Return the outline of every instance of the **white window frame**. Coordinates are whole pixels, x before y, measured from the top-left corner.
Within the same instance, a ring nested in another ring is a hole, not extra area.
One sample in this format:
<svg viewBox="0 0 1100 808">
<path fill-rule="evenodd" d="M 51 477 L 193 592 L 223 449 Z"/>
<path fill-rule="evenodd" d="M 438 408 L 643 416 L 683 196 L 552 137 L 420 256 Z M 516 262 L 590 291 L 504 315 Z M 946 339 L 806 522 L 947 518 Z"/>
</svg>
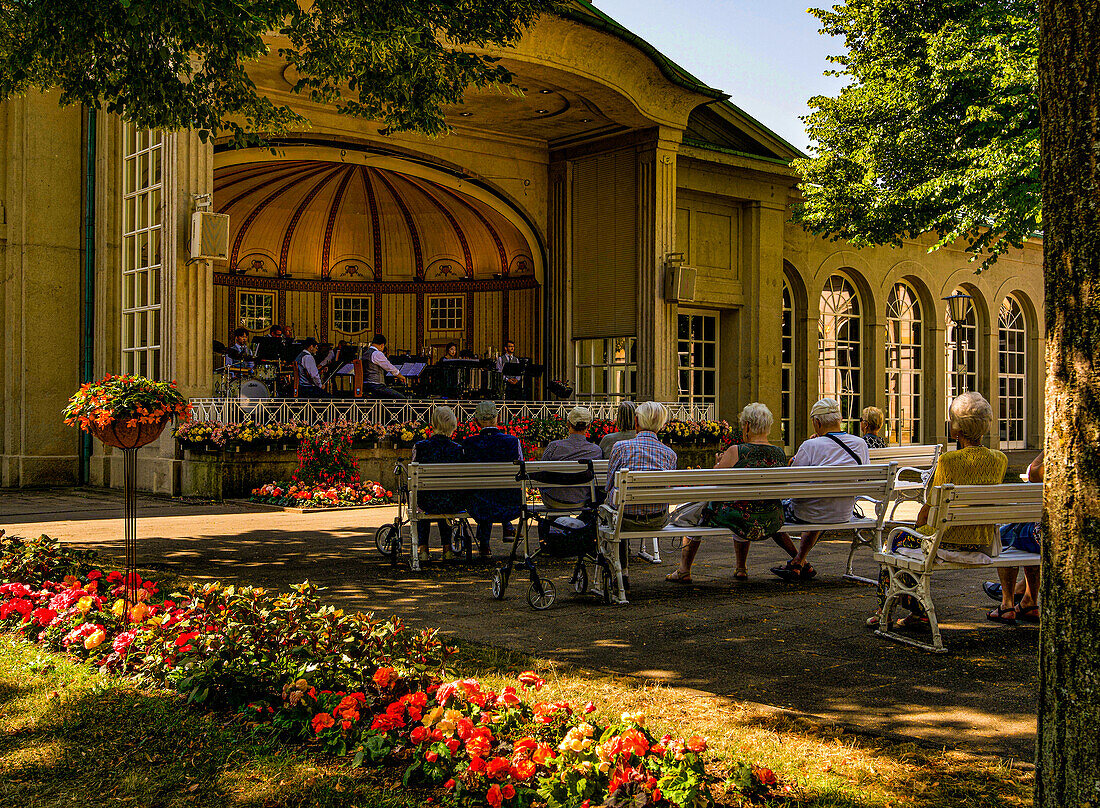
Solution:
<svg viewBox="0 0 1100 808">
<path fill-rule="evenodd" d="M 276 292 L 264 290 L 245 288 L 238 288 L 235 304 L 236 319 L 238 323 L 252 334 L 263 334 L 270 330 L 274 322 L 276 304 L 277 306 Z M 250 310 L 269 311 L 269 315 L 264 318 L 261 314 L 257 327 L 253 327 L 258 315 L 251 314 L 245 315 L 245 296 L 267 300 L 270 302 L 260 307 L 250 302 Z"/>
<path fill-rule="evenodd" d="M 575 340 L 576 371 L 574 393 L 576 400 L 618 400 L 633 398 L 637 371 L 636 361 L 631 361 L 636 349 L 636 337 L 621 337 Z"/>
<path fill-rule="evenodd" d="M 916 290 L 907 283 L 900 281 L 892 286 L 887 302 L 886 349 L 886 438 L 891 443 L 920 443 L 922 423 L 923 385 L 923 314 Z"/>
<path fill-rule="evenodd" d="M 164 157 L 163 136 L 157 131 L 137 128 L 122 122 L 121 296 L 120 340 L 122 373 L 144 376 L 157 380 L 162 377 L 164 364 L 162 352 L 164 284 L 163 257 Z"/>
<path fill-rule="evenodd" d="M 853 434 L 859 434 L 860 416 L 862 405 L 862 304 L 855 284 L 845 273 L 835 272 L 827 279 L 821 293 L 818 331 L 819 373 L 819 393 L 821 397 L 833 397 L 840 401 L 844 429 Z M 854 354 L 855 362 L 850 361 Z"/>
<path fill-rule="evenodd" d="M 1027 411 L 1027 324 L 1022 305 L 1014 296 L 1008 295 L 1002 303 L 998 318 L 998 394 L 1000 447 L 1010 449 L 1026 449 Z"/>
<path fill-rule="evenodd" d="M 466 321 L 465 302 L 465 295 L 429 295 L 426 299 L 428 332 L 451 332 L 464 330 Z M 444 301 L 450 310 L 443 313 L 433 313 L 433 303 L 439 303 Z M 447 323 L 439 326 L 439 322 Z"/>
<path fill-rule="evenodd" d="M 952 319 L 949 307 L 945 307 L 945 363 L 946 373 L 945 386 L 947 411 L 949 411 L 951 401 L 964 392 L 977 390 L 979 365 L 978 336 L 978 319 L 977 310 L 972 301 L 966 301 L 966 315 L 962 324 L 957 327 Z M 952 294 L 966 294 L 965 290 L 955 289 Z"/>
<path fill-rule="evenodd" d="M 714 412 L 718 412 L 719 386 L 719 319 L 717 313 L 690 309 L 679 309 L 677 317 L 677 339 L 679 402 L 693 404 L 711 404 Z M 680 327 L 684 322 L 679 318 L 688 318 L 688 335 L 686 339 L 680 336 Z M 705 338 L 705 319 L 713 322 L 712 339 Z M 705 354 L 708 346 L 713 348 L 713 362 L 707 364 Z M 706 393 L 705 379 L 709 375 L 712 380 L 713 393 Z M 692 329 L 698 325 L 704 329 L 702 334 L 698 334 Z"/>
<path fill-rule="evenodd" d="M 357 337 L 373 329 L 373 296 L 365 294 L 335 294 L 330 296 L 330 321 L 334 332 L 342 337 Z M 363 328 L 356 330 L 347 330 L 340 327 L 337 314 L 338 303 L 344 301 L 356 301 L 361 304 L 359 315 L 362 319 Z"/>
</svg>

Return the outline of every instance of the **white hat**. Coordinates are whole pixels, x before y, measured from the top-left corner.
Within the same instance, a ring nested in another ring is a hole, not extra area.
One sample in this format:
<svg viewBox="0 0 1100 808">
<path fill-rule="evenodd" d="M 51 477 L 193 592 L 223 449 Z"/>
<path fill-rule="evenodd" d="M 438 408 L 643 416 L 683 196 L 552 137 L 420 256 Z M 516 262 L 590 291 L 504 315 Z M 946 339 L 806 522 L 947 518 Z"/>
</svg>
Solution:
<svg viewBox="0 0 1100 808">
<path fill-rule="evenodd" d="M 567 415 L 567 422 L 574 427 L 582 425 L 586 426 L 592 422 L 593 418 L 591 410 L 583 406 L 576 406 L 571 409 Z"/>
<path fill-rule="evenodd" d="M 813 406 L 810 413 L 811 418 L 823 416 L 832 414 L 837 416 L 841 416 L 841 408 L 838 400 L 831 398 L 823 398 L 816 402 Z"/>
</svg>

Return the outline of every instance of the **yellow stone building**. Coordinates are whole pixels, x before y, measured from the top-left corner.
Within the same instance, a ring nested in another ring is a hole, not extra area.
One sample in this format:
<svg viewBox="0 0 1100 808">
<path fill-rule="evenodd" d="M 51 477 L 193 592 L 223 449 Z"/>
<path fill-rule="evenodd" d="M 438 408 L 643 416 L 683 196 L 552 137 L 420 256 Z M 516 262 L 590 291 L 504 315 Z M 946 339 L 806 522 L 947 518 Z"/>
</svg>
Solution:
<svg viewBox="0 0 1100 808">
<path fill-rule="evenodd" d="M 885 409 L 892 441 L 941 442 L 951 392 L 978 388 L 991 399 L 997 415 L 991 445 L 1033 451 L 1041 444 L 1043 363 L 1041 243 L 1027 244 L 978 276 L 960 249 L 928 252 L 929 239 L 865 251 L 810 235 L 789 221 L 798 180 L 788 163 L 799 151 L 594 7 L 578 0 L 560 16 L 543 17 L 514 49 L 497 53 L 523 90 L 478 90 L 448 114 L 454 132 L 438 139 L 390 132 L 290 94 L 293 78 L 275 55 L 251 71 L 260 89 L 306 115 L 311 128 L 277 138 L 274 150 L 235 150 L 224 142 L 203 143 L 194 132 L 138 132 L 112 116 L 59 107 L 55 97 L 32 95 L 0 104 L 2 177 L 0 231 L 3 264 L 0 426 L 0 486 L 76 483 L 81 477 L 81 442 L 59 413 L 86 373 L 131 372 L 173 379 L 192 397 L 211 395 L 214 339 L 225 343 L 240 323 L 258 333 L 275 321 L 330 341 L 384 331 L 391 347 L 422 351 L 453 341 L 478 353 L 509 340 L 584 397 L 624 396 L 709 403 L 730 421 L 749 400 L 765 401 L 783 422 L 772 438 L 792 446 L 808 433 L 808 406 L 822 394 L 839 395 L 853 417 L 867 404 Z M 190 261 L 190 216 L 206 206 L 230 216 L 230 251 L 225 262 Z M 145 451 L 143 488 L 179 492 L 182 461 L 168 436 Z M 120 485 L 120 461 L 96 445 L 85 469 L 90 483 Z M 943 298 L 959 289 L 973 297 L 966 327 L 951 326 Z"/>
</svg>

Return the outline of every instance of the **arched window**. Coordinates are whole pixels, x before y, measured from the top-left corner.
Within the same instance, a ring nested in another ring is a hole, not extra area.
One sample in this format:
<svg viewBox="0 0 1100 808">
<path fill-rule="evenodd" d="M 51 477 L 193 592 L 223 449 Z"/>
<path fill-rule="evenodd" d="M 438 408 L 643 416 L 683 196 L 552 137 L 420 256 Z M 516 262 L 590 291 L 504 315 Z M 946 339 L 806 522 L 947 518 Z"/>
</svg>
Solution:
<svg viewBox="0 0 1100 808">
<path fill-rule="evenodd" d="M 978 369 L 978 328 L 977 311 L 970 301 L 966 301 L 966 317 L 957 327 L 952 319 L 950 310 L 945 307 L 946 338 L 946 404 L 948 408 L 953 399 L 964 392 L 977 390 Z M 955 289 L 953 294 L 965 294 L 964 290 Z"/>
<path fill-rule="evenodd" d="M 1000 436 L 1001 448 L 1017 449 L 1026 448 L 1026 325 L 1022 308 L 1015 298 L 1007 296 L 1000 308 L 998 333 Z"/>
<path fill-rule="evenodd" d="M 783 446 L 789 448 L 793 446 L 794 371 L 794 311 L 792 290 L 784 279 L 782 290 L 782 325 L 781 348 L 781 415 L 780 419 L 781 435 Z"/>
<path fill-rule="evenodd" d="M 922 379 L 922 321 L 920 304 L 915 292 L 909 285 L 899 282 L 892 287 L 887 306 L 886 365 L 886 437 L 892 443 L 907 444 L 920 442 Z"/>
<path fill-rule="evenodd" d="M 840 402 L 846 430 L 858 435 L 861 406 L 861 307 L 859 298 L 852 283 L 843 275 L 835 274 L 828 278 L 821 293 L 819 328 L 819 390 L 821 397 L 833 397 Z"/>
</svg>

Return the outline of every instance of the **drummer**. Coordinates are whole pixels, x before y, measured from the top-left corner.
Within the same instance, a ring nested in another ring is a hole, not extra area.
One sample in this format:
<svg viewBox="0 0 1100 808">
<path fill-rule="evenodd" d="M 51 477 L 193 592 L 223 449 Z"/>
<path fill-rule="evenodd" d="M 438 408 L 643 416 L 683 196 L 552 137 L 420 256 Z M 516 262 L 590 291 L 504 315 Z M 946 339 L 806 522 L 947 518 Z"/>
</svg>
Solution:
<svg viewBox="0 0 1100 808">
<path fill-rule="evenodd" d="M 233 342 L 226 348 L 226 364 L 229 368 L 244 370 L 252 370 L 254 366 L 254 359 L 255 355 L 248 343 L 249 332 L 245 327 L 235 329 Z"/>
</svg>

